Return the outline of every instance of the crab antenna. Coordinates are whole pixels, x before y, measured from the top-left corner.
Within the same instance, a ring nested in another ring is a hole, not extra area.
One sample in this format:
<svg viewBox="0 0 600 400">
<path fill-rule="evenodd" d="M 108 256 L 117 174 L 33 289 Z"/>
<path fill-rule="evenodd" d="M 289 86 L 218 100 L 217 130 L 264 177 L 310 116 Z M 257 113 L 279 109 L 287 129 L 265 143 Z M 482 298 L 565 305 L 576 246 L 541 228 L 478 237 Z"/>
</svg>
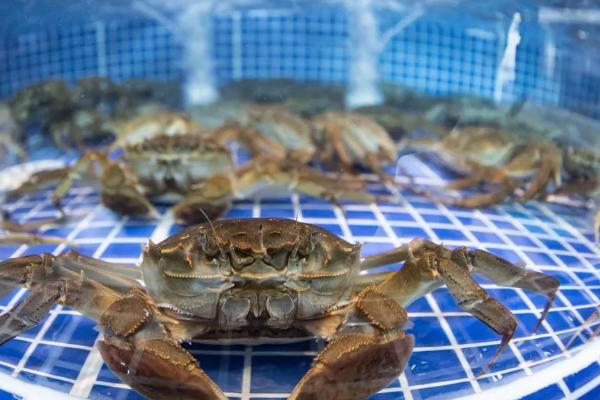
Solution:
<svg viewBox="0 0 600 400">
<path fill-rule="evenodd" d="M 206 219 L 213 232 L 214 235 L 217 240 L 218 246 L 222 254 L 224 252 L 222 248 L 221 249 L 221 244 L 225 242 L 218 236 L 216 229 L 213 224 L 210 218 L 209 217 L 202 208 L 199 208 L 200 211 Z"/>
</svg>

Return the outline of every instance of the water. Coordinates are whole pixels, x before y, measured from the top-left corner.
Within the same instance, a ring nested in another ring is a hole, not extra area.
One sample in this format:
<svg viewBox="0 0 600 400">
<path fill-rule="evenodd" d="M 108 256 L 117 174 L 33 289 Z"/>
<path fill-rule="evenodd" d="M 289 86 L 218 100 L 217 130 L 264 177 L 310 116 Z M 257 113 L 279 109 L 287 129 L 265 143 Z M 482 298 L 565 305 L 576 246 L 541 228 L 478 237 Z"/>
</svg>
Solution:
<svg viewBox="0 0 600 400">
<path fill-rule="evenodd" d="M 489 372 L 484 369 L 499 347 L 501 337 L 459 305 L 445 286 L 403 303 L 410 319 L 403 329 L 415 338 L 415 348 L 401 375 L 372 399 L 521 398 L 533 392 L 557 398 L 592 396 L 598 389 L 598 342 L 587 343 L 598 323 L 579 331 L 600 303 L 598 270 L 600 257 L 593 230 L 598 204 L 598 136 L 597 10 L 587 3 L 529 2 L 422 1 L 241 2 L 137 2 L 106 2 L 95 7 L 72 4 L 59 11 L 49 2 L 0 5 L 0 93 L 7 102 L 29 84 L 64 78 L 71 94 L 79 78 L 104 75 L 114 83 L 67 98 L 59 93 L 28 118 L 21 119 L 30 163 L 24 168 L 16 157 L 1 159 L 0 194 L 16 187 L 28 172 L 74 162 L 81 156 L 75 135 L 60 149 L 51 133 L 83 130 L 97 150 L 107 143 L 95 143 L 94 124 L 117 135 L 132 117 L 170 132 L 194 127 L 186 118 L 166 111 L 183 112 L 207 128 L 245 124 L 246 132 L 261 131 L 266 135 L 226 144 L 236 166 L 248 165 L 254 148 L 263 145 L 276 155 L 279 141 L 323 126 L 376 152 L 376 156 L 355 155 L 353 145 L 344 149 L 354 165 L 342 167 L 343 151 L 331 160 L 311 158 L 310 167 L 330 174 L 322 178 L 324 192 L 347 184 L 355 194 L 357 177 L 367 179 L 363 194 L 375 195 L 377 201 L 341 200 L 338 205 L 318 195 L 323 192 L 292 193 L 288 181 L 272 186 L 267 179 L 250 189 L 235 188 L 252 196 L 235 198 L 223 218 L 285 218 L 316 225 L 353 244 L 362 243 L 361 256 L 369 257 L 422 238 L 450 247 L 482 248 L 519 266 L 555 277 L 561 283 L 557 298 L 539 332 L 532 333 L 547 298 L 530 290 L 505 287 L 515 279 L 477 280 L 485 291 L 513 312 L 517 325 L 514 338 Z M 103 338 L 88 309 L 85 317 L 67 306 L 57 306 L 35 326 L 0 347 L 0 389 L 25 396 L 47 388 L 46 398 L 140 398 L 103 362 L 97 342 Z M 46 252 L 57 256 L 70 250 L 117 265 L 114 270 L 135 276 L 147 240 L 157 243 L 184 229 L 172 205 L 181 198 L 166 198 L 143 178 L 134 186 L 120 180 L 115 189 L 129 187 L 144 191 L 156 212 L 156 218 L 122 216 L 111 210 L 127 201 L 102 204 L 102 181 L 92 176 L 71 187 L 61 202 L 70 220 L 38 229 L 38 233 L 65 239 L 69 243 L 26 245 L 0 244 L 0 260 Z M 290 330 L 272 342 L 226 344 L 235 334 L 218 335 L 222 343 L 206 342 L 214 333 L 183 344 L 206 372 L 231 398 L 287 398 L 326 343 L 301 338 L 299 330 Z M 178 161 L 192 162 L 197 155 L 190 147 L 170 147 L 166 138 L 141 168 L 181 197 L 175 183 L 194 178 L 178 172 Z M 50 188 L 2 202 L 13 220 L 24 223 L 57 217 Z M 467 209 L 442 203 L 499 189 L 503 173 L 520 183 L 496 204 Z M 478 173 L 466 158 L 485 166 L 506 156 L 505 164 L 481 176 L 487 183 L 455 192 L 444 185 Z M 324 119 L 323 112 L 352 110 L 379 123 L 392 137 L 387 140 L 360 119 Z M 247 236 L 276 263 L 282 259 L 264 242 L 278 239 L 263 232 Z M 271 121 L 260 118 L 282 114 L 265 108 L 254 117 L 247 104 L 266 106 L 273 103 L 296 116 Z M 288 303 L 265 291 L 263 321 Z M 114 151 L 109 158 L 124 161 L 131 180 L 142 175 L 125 151 Z M 547 196 L 520 202 L 532 184 L 547 180 Z M 190 169 L 197 173 L 229 165 L 224 158 L 213 158 Z M 0 302 L 6 311 L 25 297 L 24 288 L 5 295 Z M 444 140 L 467 131 L 466 150 L 456 155 L 459 144 L 443 147 Z M 200 278 L 185 288 L 172 284 L 185 294 L 209 284 Z M 402 265 L 393 262 L 371 272 L 397 271 Z M 241 301 L 228 309 L 249 318 Z M 421 193 L 390 186 L 391 178 Z M 318 142 L 313 150 L 341 149 Z M 170 272 L 185 272 L 173 261 Z M 78 280 L 91 276 L 76 269 Z M 292 159 L 286 154 L 276 166 Z M 92 172 L 103 171 L 104 160 Z"/>
</svg>

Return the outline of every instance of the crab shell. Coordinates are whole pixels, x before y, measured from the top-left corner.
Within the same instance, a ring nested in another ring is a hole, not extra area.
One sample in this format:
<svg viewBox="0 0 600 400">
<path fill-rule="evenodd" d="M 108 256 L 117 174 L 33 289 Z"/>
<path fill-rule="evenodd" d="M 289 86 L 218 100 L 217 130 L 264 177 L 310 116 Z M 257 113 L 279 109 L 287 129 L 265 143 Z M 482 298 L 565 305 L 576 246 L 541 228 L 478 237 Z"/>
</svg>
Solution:
<svg viewBox="0 0 600 400">
<path fill-rule="evenodd" d="M 290 220 L 261 219 L 222 221 L 191 227 L 158 244 L 150 243 L 145 249 L 141 266 L 148 291 L 159 307 L 168 308 L 186 316 L 203 320 L 208 329 L 229 330 L 236 329 L 255 330 L 288 329 L 296 319 L 304 320 L 317 318 L 350 296 L 350 286 L 359 270 L 360 246 L 351 244 L 319 227 Z"/>
</svg>

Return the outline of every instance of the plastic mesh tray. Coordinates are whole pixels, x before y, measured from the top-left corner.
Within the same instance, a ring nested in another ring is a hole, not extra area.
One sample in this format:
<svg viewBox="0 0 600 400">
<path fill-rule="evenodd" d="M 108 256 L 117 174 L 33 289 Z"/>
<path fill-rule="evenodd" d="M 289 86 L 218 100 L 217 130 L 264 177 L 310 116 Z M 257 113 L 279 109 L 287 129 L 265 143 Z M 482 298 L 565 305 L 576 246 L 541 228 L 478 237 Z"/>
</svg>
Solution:
<svg viewBox="0 0 600 400">
<path fill-rule="evenodd" d="M 453 209 L 408 195 L 403 196 L 399 204 L 345 204 L 346 220 L 341 211 L 325 201 L 293 196 L 238 202 L 226 217 L 286 217 L 320 225 L 350 241 L 363 243 L 363 255 L 378 253 L 407 242 L 415 237 L 427 238 L 451 246 L 467 246 L 483 248 L 512 261 L 555 276 L 562 282 L 557 300 L 537 336 L 529 336 L 545 303 L 545 297 L 518 289 L 500 288 L 480 279 L 485 289 L 511 309 L 520 323 L 515 338 L 493 368 L 493 373 L 476 377 L 497 348 L 500 339 L 495 333 L 458 307 L 444 287 L 418 300 L 407 309 L 414 326 L 408 331 L 416 337 L 416 347 L 405 372 L 374 399 L 420 399 L 456 397 L 484 393 L 501 385 L 512 387 L 554 368 L 554 381 L 546 376 L 541 384 L 548 387 L 531 398 L 573 398 L 598 386 L 600 367 L 595 361 L 573 377 L 565 377 L 564 361 L 572 358 L 565 345 L 577 329 L 600 304 L 600 253 L 592 242 L 591 221 L 588 210 L 546 203 L 514 204 L 483 210 Z M 141 397 L 119 381 L 103 363 L 94 345 L 99 335 L 93 322 L 64 307 L 55 307 L 46 319 L 35 328 L 0 347 L 0 369 L 5 374 L 74 395 L 96 399 L 135 399 Z M 289 345 L 223 346 L 193 343 L 189 348 L 210 376 L 234 399 L 285 398 L 310 365 L 313 357 L 323 344 L 314 340 Z M 166 214 L 161 221 L 117 217 L 99 204 L 97 192 L 88 186 L 72 189 L 64 203 L 69 213 L 82 216 L 76 223 L 49 229 L 44 233 L 65 237 L 78 243 L 78 252 L 114 262 L 136 264 L 149 237 L 159 240 L 179 230 L 165 207 L 159 208 Z M 49 191 L 21 199 L 8 207 L 15 217 L 23 221 L 50 217 L 55 212 L 49 200 Z M 64 245 L 0 246 L 0 259 L 44 252 L 59 253 L 65 251 Z M 439 184 L 443 181 L 433 169 L 411 157 L 404 158 L 421 183 Z M 2 306 L 10 306 L 26 294 L 24 289 L 1 301 Z M 589 330 L 576 340 L 572 350 L 576 352 L 589 335 Z M 376 192 L 386 191 L 384 187 L 375 185 L 370 188 Z M 520 387 L 516 392 L 526 393 L 530 387 Z"/>
</svg>

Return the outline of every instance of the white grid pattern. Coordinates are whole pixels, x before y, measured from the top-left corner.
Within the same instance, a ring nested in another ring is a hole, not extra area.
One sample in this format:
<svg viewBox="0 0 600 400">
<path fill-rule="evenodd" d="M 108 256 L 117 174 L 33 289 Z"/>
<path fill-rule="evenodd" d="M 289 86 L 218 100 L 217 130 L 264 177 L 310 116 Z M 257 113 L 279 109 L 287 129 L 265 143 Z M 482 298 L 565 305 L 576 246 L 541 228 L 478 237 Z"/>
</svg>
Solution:
<svg viewBox="0 0 600 400">
<path fill-rule="evenodd" d="M 500 341 L 468 314 L 447 303 L 448 290 L 439 289 L 408 309 L 410 318 L 429 322 L 424 325 L 418 323 L 409 331 L 417 337 L 417 344 L 408 368 L 397 381 L 374 398 L 379 399 L 420 399 L 442 394 L 449 396 L 479 393 L 520 376 L 535 375 L 539 367 L 570 357 L 570 351 L 564 351 L 564 344 L 599 303 L 600 275 L 597 270 L 600 254 L 589 240 L 589 230 L 581 231 L 547 205 L 534 203 L 526 206 L 507 205 L 491 210 L 474 211 L 450 209 L 406 195 L 399 204 L 345 205 L 346 219 L 341 211 L 324 202 L 308 200 L 294 195 L 290 198 L 259 200 L 237 203 L 229 216 L 286 216 L 333 229 L 348 240 L 365 242 L 365 254 L 383 250 L 408 242 L 412 237 L 402 236 L 403 229 L 421 229 L 427 238 L 453 246 L 466 245 L 487 248 L 495 252 L 512 251 L 531 268 L 569 279 L 561 287 L 556 304 L 543 326 L 545 331 L 533 337 L 527 334 L 518 334 L 499 363 L 509 365 L 475 379 L 476 373 Z M 92 346 L 77 343 L 81 338 L 77 334 L 65 339 L 48 337 L 60 316 L 78 316 L 74 311 L 57 306 L 35 335 L 15 339 L 28 347 L 16 363 L 3 360 L 3 348 L 0 348 L 0 365 L 20 378 L 59 388 L 72 394 L 96 399 L 109 398 L 138 398 L 127 387 L 108 375 Z M 76 188 L 66 204 L 71 213 L 86 215 L 78 224 L 59 229 L 59 233 L 78 243 L 86 253 L 113 262 L 137 264 L 141 246 L 150 234 L 155 241 L 164 238 L 175 226 L 169 212 L 159 223 L 126 218 L 118 219 L 101 207 L 91 205 L 97 202 L 97 195 L 88 188 Z M 286 398 L 287 390 L 264 393 L 256 388 L 257 379 L 270 379 L 264 373 L 264 360 L 279 362 L 293 369 L 297 363 L 304 365 L 317 353 L 319 346 L 309 342 L 299 348 L 276 346 L 267 349 L 248 346 L 229 348 L 193 345 L 191 350 L 205 366 L 208 357 L 208 370 L 233 398 Z M 513 310 L 517 318 L 535 322 L 541 312 L 540 299 L 521 289 L 501 289 L 502 298 L 520 302 Z M 32 198 L 24 198 L 8 207 L 24 220 L 47 217 L 54 214 L 46 194 Z M 84 361 L 70 364 L 59 356 L 39 364 L 40 348 L 85 353 Z M 420 183 L 441 183 L 435 172 L 415 159 L 409 158 L 412 170 L 418 172 Z M 18 247 L 0 249 L 3 258 L 36 252 L 36 248 Z M 573 390 L 562 380 L 555 384 L 566 398 L 582 392 L 582 386 Z M 438 376 L 431 356 L 451 360 L 442 366 L 448 373 Z M 483 233 L 496 234 L 504 243 L 480 243 L 479 235 Z M 548 254 L 548 263 L 535 263 L 531 257 L 534 252 Z M 578 266 L 567 265 L 562 258 L 568 256 L 578 260 Z M 533 222 L 543 231 L 535 234 L 526 228 Z M 25 292 L 20 289 L 7 305 L 13 305 Z M 515 234 L 527 238 L 529 243 L 514 243 Z M 62 245 L 49 250 L 56 255 L 65 249 Z M 541 356 L 549 344 L 558 349 Z M 548 246 L 549 240 L 556 241 L 563 249 Z M 98 335 L 93 331 L 87 341 L 92 344 Z M 234 368 L 228 373 L 224 372 L 219 363 Z M 494 384 L 489 382 L 499 375 L 507 376 Z M 594 283 L 582 278 L 581 273 L 593 277 Z M 567 327 L 556 322 L 556 318 L 564 318 Z M 567 238 L 557 233 L 557 228 L 567 232 Z M 483 283 L 485 289 L 495 289 L 494 285 Z M 512 227 L 498 227 L 498 223 L 509 223 Z M 589 251 L 581 251 L 580 245 L 586 246 Z M 589 220 L 577 218 L 582 225 Z M 54 370 L 53 362 L 63 368 Z M 429 328 L 435 337 L 428 337 Z"/>
<path fill-rule="evenodd" d="M 180 80 L 183 74 L 181 62 L 183 58 L 182 47 L 167 29 L 153 21 L 131 16 L 88 25 L 46 26 L 46 30 L 0 38 L 0 96 L 10 96 L 24 86 L 46 79 L 63 79 L 72 82 L 89 75 L 107 75 L 117 80 L 136 78 L 150 78 L 162 80 Z M 348 82 L 350 43 L 347 10 L 339 5 L 320 6 L 303 9 L 239 9 L 215 14 L 213 26 L 213 55 L 217 85 L 244 78 L 288 78 L 305 81 Z M 432 14 L 420 18 L 391 39 L 379 58 L 380 79 L 436 95 L 467 93 L 488 98 L 492 96 L 498 63 L 504 49 L 505 21 L 466 20 L 454 17 L 441 19 Z M 600 80 L 595 72 L 596 58 L 595 44 L 586 44 L 589 48 L 574 45 L 565 37 L 550 46 L 535 23 L 522 22 L 522 42 L 517 48 L 515 80 L 503 97 L 507 101 L 525 99 L 544 104 L 557 105 L 598 118 Z M 378 13 L 380 32 L 406 15 L 393 12 Z"/>
</svg>

